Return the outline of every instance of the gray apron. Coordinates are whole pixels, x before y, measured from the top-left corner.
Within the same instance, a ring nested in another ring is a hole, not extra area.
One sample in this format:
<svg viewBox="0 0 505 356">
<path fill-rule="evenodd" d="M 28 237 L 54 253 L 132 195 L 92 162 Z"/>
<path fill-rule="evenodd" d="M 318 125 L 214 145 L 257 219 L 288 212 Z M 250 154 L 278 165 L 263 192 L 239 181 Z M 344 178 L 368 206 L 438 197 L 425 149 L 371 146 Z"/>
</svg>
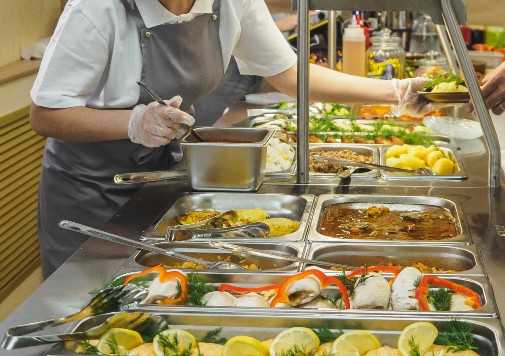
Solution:
<svg viewBox="0 0 505 356">
<path fill-rule="evenodd" d="M 140 187 L 117 185 L 113 182 L 113 176 L 118 173 L 164 170 L 169 169 L 176 159 L 180 159 L 180 149 L 173 143 L 157 149 L 148 149 L 129 140 L 121 140 L 93 143 L 75 143 L 49 138 L 46 143 L 39 192 L 38 229 L 43 273 L 46 278 L 52 273 L 88 239 L 80 234 L 59 228 L 58 222 L 65 219 L 96 227 L 103 225 Z M 176 24 L 164 24 L 147 29 L 136 6 L 132 8 L 127 1 L 123 0 L 124 7 L 138 26 L 143 62 L 141 79 L 163 98 L 169 99 L 178 94 L 183 98 L 181 109 L 187 111 L 193 103 L 211 91 L 218 83 L 224 73 L 219 28 L 220 0 L 214 1 L 212 14 L 204 14 L 188 22 Z M 153 100 L 141 91 L 138 104 L 148 104 Z"/>
</svg>

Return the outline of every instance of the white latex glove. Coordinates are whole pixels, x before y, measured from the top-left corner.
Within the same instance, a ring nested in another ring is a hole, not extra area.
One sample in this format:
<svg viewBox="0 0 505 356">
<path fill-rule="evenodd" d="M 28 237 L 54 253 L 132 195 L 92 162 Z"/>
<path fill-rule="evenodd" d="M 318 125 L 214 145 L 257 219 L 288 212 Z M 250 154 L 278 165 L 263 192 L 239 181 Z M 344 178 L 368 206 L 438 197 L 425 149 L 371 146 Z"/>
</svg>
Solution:
<svg viewBox="0 0 505 356">
<path fill-rule="evenodd" d="M 182 101 L 181 96 L 176 96 L 169 100 L 165 100 L 166 105 L 162 105 L 157 102 L 150 102 L 147 106 L 142 104 L 135 106 L 130 117 L 128 128 L 128 135 L 132 142 L 141 144 L 147 147 L 156 147 L 167 144 L 173 139 L 177 137 L 183 132 L 187 130 L 187 126 L 193 125 L 195 121 L 193 117 L 185 112 L 178 109 Z"/>
<path fill-rule="evenodd" d="M 398 99 L 398 104 L 393 106 L 392 113 L 397 116 L 400 116 L 407 113 L 409 116 L 420 117 L 436 109 L 435 105 L 423 97 L 418 94 L 425 86 L 429 79 L 425 77 L 416 77 L 401 80 L 397 79 L 392 79 L 392 85 Z"/>
</svg>

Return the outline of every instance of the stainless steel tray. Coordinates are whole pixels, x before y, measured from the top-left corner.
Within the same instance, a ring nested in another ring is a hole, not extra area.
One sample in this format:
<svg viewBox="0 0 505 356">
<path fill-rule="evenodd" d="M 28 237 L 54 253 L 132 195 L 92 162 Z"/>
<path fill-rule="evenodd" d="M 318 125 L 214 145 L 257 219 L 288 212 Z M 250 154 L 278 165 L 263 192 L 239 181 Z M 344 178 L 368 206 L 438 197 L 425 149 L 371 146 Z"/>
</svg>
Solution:
<svg viewBox="0 0 505 356">
<path fill-rule="evenodd" d="M 309 152 L 322 151 L 338 151 L 347 150 L 355 152 L 361 155 L 368 156 L 372 158 L 372 162 L 369 163 L 379 164 L 380 160 L 379 150 L 375 147 L 364 145 L 342 144 L 309 144 Z M 354 173 L 351 178 L 373 178 L 379 175 L 376 169 L 371 171 L 360 173 Z M 334 173 L 326 173 L 310 172 L 310 178 L 336 178 L 339 176 Z"/>
<path fill-rule="evenodd" d="M 212 248 L 207 242 L 194 242 L 190 243 L 180 242 L 172 242 L 168 243 L 159 243 L 155 246 L 194 257 L 213 262 L 227 258 L 230 258 L 231 262 L 237 263 L 241 265 L 246 265 L 255 264 L 260 269 L 253 272 L 263 272 L 296 271 L 300 267 L 299 264 L 284 260 L 254 256 L 240 256 L 232 254 L 229 250 Z M 172 266 L 183 263 L 184 261 L 170 256 L 144 251 L 136 251 L 125 263 L 122 267 L 129 268 L 150 267 L 161 264 L 165 266 Z M 238 245 L 261 250 L 266 250 L 297 257 L 302 257 L 305 253 L 305 244 L 293 242 L 275 243 L 243 243 Z M 186 269 L 179 267 L 171 267 L 184 270 L 188 272 L 196 271 L 198 269 Z M 224 270 L 213 270 L 213 272 L 231 272 Z"/>
<path fill-rule="evenodd" d="M 282 194 L 229 193 L 193 193 L 181 197 L 153 224 L 145 230 L 142 236 L 147 239 L 154 238 L 164 239 L 164 236 L 167 226 L 175 224 L 176 218 L 178 216 L 194 210 L 213 209 L 219 211 L 224 211 L 232 209 L 261 208 L 270 214 L 271 217 L 286 217 L 300 222 L 300 226 L 298 230 L 287 235 L 258 240 L 257 242 L 290 241 L 302 241 L 305 237 L 305 232 L 315 197 L 312 195 L 304 195 L 298 196 Z M 209 240 L 205 238 L 192 239 L 185 241 L 187 242 Z M 233 241 L 244 241 L 244 238 L 233 238 Z M 247 242 L 251 242 L 251 239 L 246 239 Z"/>
<path fill-rule="evenodd" d="M 485 275 L 479 259 L 477 250 L 474 245 L 462 245 L 458 246 L 438 245 L 401 244 L 403 245 L 391 244 L 372 243 L 362 244 L 346 243 L 332 244 L 317 242 L 312 243 L 307 242 L 307 258 L 323 261 L 350 265 L 358 267 L 362 266 L 385 265 L 389 263 L 396 265 L 409 266 L 415 263 L 420 262 L 428 266 L 446 270 L 454 270 L 450 273 L 469 275 Z M 319 266 L 321 269 L 326 267 Z"/>
<path fill-rule="evenodd" d="M 445 198 L 422 196 L 399 196 L 377 195 L 343 195 L 323 194 L 318 196 L 317 203 L 315 207 L 307 237 L 307 241 L 319 242 L 323 241 L 337 243 L 391 243 L 398 245 L 407 243 L 426 244 L 434 244 L 461 243 L 470 244 L 471 240 L 468 228 L 461 218 L 463 215 L 458 205 L 454 202 Z M 344 237 L 340 238 L 332 237 L 322 234 L 318 231 L 322 218 L 322 214 L 325 208 L 335 204 L 351 204 L 359 209 L 365 209 L 373 205 L 380 206 L 388 206 L 392 210 L 400 208 L 408 210 L 422 210 L 424 206 L 433 206 L 446 209 L 453 215 L 458 233 L 455 237 L 438 240 L 425 240 L 421 241 L 407 240 L 389 240 L 367 239 L 353 239 Z"/>
<path fill-rule="evenodd" d="M 464 285 L 479 294 L 482 304 L 482 308 L 468 311 L 432 311 L 428 312 L 416 311 L 402 311 L 367 309 L 351 309 L 347 310 L 329 309 L 317 309 L 317 313 L 336 315 L 342 314 L 357 315 L 363 314 L 379 316 L 384 315 L 402 315 L 421 316 L 434 315 L 450 317 L 456 317 L 469 316 L 491 318 L 497 317 L 497 311 L 495 303 L 491 296 L 491 289 L 485 277 L 479 276 L 437 275 L 444 279 Z M 207 270 L 202 270 L 197 272 L 201 280 L 214 285 L 217 289 L 220 284 L 225 283 L 240 287 L 257 287 L 283 283 L 287 278 L 297 273 L 283 273 L 239 272 L 217 273 Z M 215 312 L 243 314 L 266 313 L 274 311 L 281 318 L 292 313 L 307 314 L 312 315 L 316 309 L 290 308 L 260 308 L 216 307 L 185 305 L 154 305 L 138 305 L 137 309 L 144 309 L 168 312 L 180 310 L 186 310 L 193 313 L 210 313 Z M 140 271 L 123 269 L 117 278 L 123 278 Z M 338 276 L 341 272 L 331 271 L 324 273 L 329 276 Z M 392 278 L 392 274 L 384 274 L 386 279 Z M 336 291 L 337 287 L 328 287 Z"/>
<path fill-rule="evenodd" d="M 317 314 L 309 316 L 302 316 L 297 314 L 285 315 L 282 319 L 273 314 L 249 315 L 238 315 L 231 313 L 226 315 L 218 314 L 192 314 L 175 312 L 165 313 L 157 311 L 151 312 L 162 317 L 171 328 L 182 329 L 192 333 L 198 341 L 213 329 L 222 328 L 220 335 L 228 339 L 235 336 L 242 335 L 250 336 L 262 341 L 273 338 L 285 329 L 293 327 L 306 327 L 314 329 L 328 328 L 333 332 L 356 330 L 365 330 L 370 332 L 378 338 L 381 344 L 396 347 L 401 331 L 409 325 L 420 320 L 415 318 L 399 316 L 391 317 L 379 317 L 336 315 L 332 316 Z M 504 336 L 499 323 L 494 319 L 478 319 L 470 317 L 465 317 L 458 319 L 472 326 L 475 343 L 479 355 L 494 356 L 503 356 L 505 352 Z M 99 324 L 113 314 L 106 314 L 101 317 L 86 319 L 75 326 L 73 332 L 84 331 Z M 451 319 L 431 317 L 422 319 L 432 323 L 442 331 Z M 64 355 L 74 355 L 74 353 L 64 349 L 62 345 L 57 345 L 47 354 L 51 356 Z"/>
<path fill-rule="evenodd" d="M 384 170 L 380 171 L 381 176 L 388 180 L 404 179 L 413 180 L 460 180 L 467 179 L 468 177 L 463 163 L 459 156 L 457 147 L 452 145 L 446 145 L 444 146 L 440 146 L 440 149 L 446 152 L 454 158 L 458 167 L 458 171 L 454 173 L 445 175 L 435 175 L 427 176 L 411 174 L 407 174 L 392 172 Z M 392 146 L 389 145 L 380 147 L 380 164 L 386 165 L 386 160 L 385 155 L 388 148 Z"/>
</svg>

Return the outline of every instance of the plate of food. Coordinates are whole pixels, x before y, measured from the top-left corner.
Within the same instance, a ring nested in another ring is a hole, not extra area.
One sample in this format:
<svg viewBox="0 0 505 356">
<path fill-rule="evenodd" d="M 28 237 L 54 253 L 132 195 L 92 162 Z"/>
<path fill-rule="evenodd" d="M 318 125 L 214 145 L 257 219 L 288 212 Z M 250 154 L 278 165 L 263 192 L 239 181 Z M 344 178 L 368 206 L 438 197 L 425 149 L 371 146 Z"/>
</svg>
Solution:
<svg viewBox="0 0 505 356">
<path fill-rule="evenodd" d="M 433 78 L 426 85 L 418 94 L 430 101 L 440 103 L 467 103 L 470 99 L 469 93 L 464 80 L 459 77 L 459 76 L 451 74 L 444 74 Z"/>
</svg>

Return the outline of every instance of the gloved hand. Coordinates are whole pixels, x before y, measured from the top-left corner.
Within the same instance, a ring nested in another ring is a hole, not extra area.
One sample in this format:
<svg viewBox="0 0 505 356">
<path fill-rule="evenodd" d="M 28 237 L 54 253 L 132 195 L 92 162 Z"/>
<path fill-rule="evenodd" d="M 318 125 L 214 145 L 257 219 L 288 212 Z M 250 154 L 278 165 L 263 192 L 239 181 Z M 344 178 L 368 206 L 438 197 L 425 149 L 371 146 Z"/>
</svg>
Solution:
<svg viewBox="0 0 505 356">
<path fill-rule="evenodd" d="M 190 126 L 194 124 L 194 118 L 190 115 L 178 109 L 182 101 L 181 96 L 176 96 L 171 99 L 164 102 L 168 105 L 162 105 L 157 102 L 152 102 L 146 106 L 142 104 L 135 106 L 130 117 L 128 128 L 128 136 L 132 142 L 141 144 L 147 147 L 156 147 L 167 144 Z"/>
<path fill-rule="evenodd" d="M 392 79 L 392 85 L 398 99 L 398 104 L 393 106 L 392 113 L 397 116 L 400 116 L 407 113 L 409 116 L 420 117 L 436 109 L 435 105 L 423 97 L 418 95 L 418 91 L 421 91 L 424 87 L 429 79 L 425 77 L 416 77 L 401 80 L 397 79 Z"/>
</svg>

